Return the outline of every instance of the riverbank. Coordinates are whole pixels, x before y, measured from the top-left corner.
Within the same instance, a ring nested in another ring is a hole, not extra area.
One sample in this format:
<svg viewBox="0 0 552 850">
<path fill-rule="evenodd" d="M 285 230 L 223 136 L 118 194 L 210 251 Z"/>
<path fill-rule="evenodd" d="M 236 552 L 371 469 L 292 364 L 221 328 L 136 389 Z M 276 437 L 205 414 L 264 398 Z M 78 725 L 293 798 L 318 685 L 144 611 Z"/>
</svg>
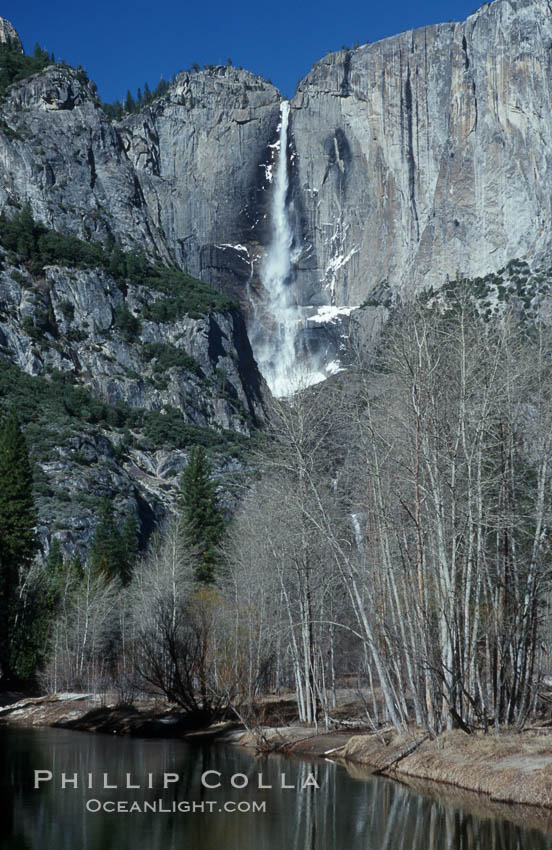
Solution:
<svg viewBox="0 0 552 850">
<path fill-rule="evenodd" d="M 469 735 L 459 730 L 447 732 L 432 740 L 421 730 L 413 729 L 399 736 L 390 730 L 370 734 L 353 720 L 329 732 L 302 725 L 263 725 L 250 732 L 237 722 L 222 722 L 200 730 L 189 729 L 184 712 L 156 698 L 143 699 L 132 705 L 120 705 L 90 694 L 58 694 L 37 698 L 26 698 L 0 708 L 0 724 L 26 726 L 52 726 L 82 731 L 141 737 L 183 738 L 192 742 L 229 743 L 260 752 L 277 752 L 309 758 L 324 758 L 340 761 L 349 768 L 354 765 L 404 781 L 428 781 L 484 795 L 491 802 L 539 807 L 549 811 L 552 822 L 552 725 L 534 727 L 521 733 L 484 734 L 479 731 Z M 270 722 L 272 715 L 290 714 L 286 701 L 279 701 L 275 710 L 271 702 L 263 709 L 263 720 Z"/>
<path fill-rule="evenodd" d="M 448 731 L 433 740 L 425 739 L 410 753 L 403 755 L 412 746 L 423 738 L 424 732 L 413 730 L 407 734 L 393 736 L 386 747 L 376 736 L 352 736 L 339 754 L 342 759 L 364 765 L 393 776 L 430 780 L 486 795 L 494 802 L 513 803 L 552 808 L 552 727 L 540 727 L 527 730 L 521 733 L 507 732 L 497 735 L 475 732 L 469 735 L 459 730 Z"/>
</svg>

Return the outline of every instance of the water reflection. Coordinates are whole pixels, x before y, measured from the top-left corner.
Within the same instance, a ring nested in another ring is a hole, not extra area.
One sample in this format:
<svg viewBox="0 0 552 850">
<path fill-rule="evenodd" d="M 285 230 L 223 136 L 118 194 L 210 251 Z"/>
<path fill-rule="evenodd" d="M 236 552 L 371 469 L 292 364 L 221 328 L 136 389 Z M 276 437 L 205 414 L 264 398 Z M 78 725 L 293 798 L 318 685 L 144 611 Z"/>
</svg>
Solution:
<svg viewBox="0 0 552 850">
<path fill-rule="evenodd" d="M 127 850 L 282 850 L 429 850 L 552 850 L 552 835 L 519 826 L 507 820 L 479 816 L 457 806 L 437 800 L 386 779 L 350 775 L 344 768 L 329 762 L 311 763 L 275 757 L 254 759 L 240 750 L 223 746 L 192 748 L 178 741 L 129 740 L 57 730 L 4 730 L 0 730 L 0 846 L 6 850 Z M 171 801 L 214 802 L 214 812 L 164 813 L 87 813 L 86 801 L 91 799 L 153 801 L 161 798 L 168 809 Z M 148 774 L 153 774 L 151 789 L 88 790 L 85 786 L 89 772 L 100 785 L 105 771 L 109 782 L 124 786 L 126 773 L 131 773 L 131 782 L 148 784 Z M 219 810 L 225 802 L 266 803 L 266 811 L 225 813 Z M 201 774 L 208 770 L 220 771 L 223 789 L 209 790 L 201 785 Z M 33 791 L 34 769 L 51 770 L 57 780 Z M 80 788 L 60 790 L 61 773 L 78 775 Z M 247 775 L 250 785 L 240 790 L 230 787 L 230 777 L 238 772 Z M 321 787 L 302 790 L 281 789 L 281 784 L 302 786 L 312 773 Z M 162 790 L 163 773 L 179 773 L 180 782 Z M 257 788 L 259 772 L 265 784 L 273 788 Z"/>
</svg>

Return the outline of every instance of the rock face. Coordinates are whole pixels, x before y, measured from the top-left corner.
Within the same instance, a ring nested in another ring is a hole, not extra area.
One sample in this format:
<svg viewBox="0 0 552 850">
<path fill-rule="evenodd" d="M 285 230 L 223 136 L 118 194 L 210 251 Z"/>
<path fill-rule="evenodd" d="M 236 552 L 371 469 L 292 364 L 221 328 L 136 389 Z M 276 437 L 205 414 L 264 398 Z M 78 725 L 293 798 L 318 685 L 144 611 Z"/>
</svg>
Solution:
<svg viewBox="0 0 552 850">
<path fill-rule="evenodd" d="M 494 0 L 462 22 L 428 27 L 323 58 L 299 85 L 291 106 L 287 149 L 278 151 L 281 96 L 273 86 L 248 72 L 228 66 L 179 75 L 165 95 L 122 121 L 110 121 L 84 71 L 56 64 L 10 86 L 2 100 L 0 127 L 0 207 L 9 212 L 28 202 L 36 219 L 53 229 L 103 243 L 117 239 L 126 250 L 138 246 L 152 257 L 174 265 L 239 298 L 246 312 L 253 301 L 263 300 L 258 268 L 270 238 L 270 203 L 276 157 L 287 155 L 289 167 L 288 205 L 294 219 L 293 278 L 297 305 L 312 306 L 302 332 L 308 344 L 326 352 L 328 361 L 339 355 L 352 307 L 369 302 L 359 314 L 368 336 L 377 335 L 392 293 L 409 293 L 464 276 L 486 276 L 517 257 L 543 269 L 552 252 L 552 7 L 550 0 Z M 78 386 L 107 405 L 141 412 L 143 429 L 161 427 L 146 416 L 175 410 L 184 426 L 244 432 L 262 417 L 263 383 L 253 360 L 242 314 L 238 310 L 160 324 L 144 319 L 132 340 L 117 323 L 120 310 L 144 316 L 157 294 L 132 283 L 124 294 L 106 273 L 49 266 L 39 281 L 16 258 L 4 256 L 0 282 L 0 360 L 37 379 L 70 372 Z M 147 444 L 140 434 L 119 453 L 120 438 L 99 425 L 79 429 L 74 422 L 58 460 L 43 461 L 43 470 L 61 487 L 62 478 L 80 479 L 92 491 L 134 492 L 135 508 L 154 518 L 170 505 L 175 477 L 185 461 L 184 449 Z M 21 45 L 11 24 L 0 18 L 0 42 Z M 86 476 L 73 469 L 74 457 L 85 458 Z"/>
<path fill-rule="evenodd" d="M 138 177 L 148 209 L 155 216 L 155 225 L 164 235 L 174 260 L 191 273 L 227 289 L 237 286 L 241 293 L 251 273 L 248 248 L 263 239 L 266 208 L 266 173 L 262 165 L 267 159 L 269 143 L 273 141 L 279 117 L 280 96 L 274 87 L 248 72 L 230 67 L 219 67 L 206 72 L 180 75 L 166 97 L 122 122 L 119 128 L 124 150 Z"/>
<path fill-rule="evenodd" d="M 166 243 L 156 229 L 146 205 L 135 171 L 124 152 L 120 136 L 99 106 L 95 87 L 82 73 L 64 66 L 52 65 L 40 73 L 12 85 L 2 106 L 3 131 L 0 135 L 0 205 L 30 203 L 35 217 L 51 228 L 101 242 L 112 232 L 126 247 L 139 244 L 163 257 L 168 255 Z"/>
<path fill-rule="evenodd" d="M 54 371 L 71 373 L 97 397 L 112 405 L 122 402 L 130 408 L 150 411 L 173 407 L 180 411 L 185 422 L 199 426 L 221 428 L 248 433 L 250 425 L 262 421 L 262 379 L 253 360 L 242 318 L 237 311 L 195 318 L 185 317 L 162 323 L 140 319 L 132 335 L 119 323 L 120 310 L 138 318 L 141 310 L 161 296 L 144 287 L 130 287 L 125 297 L 112 277 L 104 272 L 63 268 L 54 266 L 45 268 L 45 277 L 37 280 L 23 270 L 9 267 L 0 273 L 0 340 L 4 355 L 21 370 L 31 375 L 48 375 Z M 226 388 L 221 390 L 222 374 Z"/>
<path fill-rule="evenodd" d="M 264 161 L 280 115 L 277 89 L 246 71 L 224 66 L 195 74 L 180 74 L 166 96 L 121 122 L 111 122 L 100 107 L 95 87 L 81 72 L 54 64 L 42 73 L 13 85 L 1 111 L 5 123 L 0 134 L 0 206 L 30 201 L 34 216 L 50 227 L 87 239 L 102 241 L 110 234 L 119 239 L 124 247 L 140 247 L 224 289 L 242 294 L 252 271 L 249 253 L 243 246 L 257 245 L 262 238 L 266 202 Z"/>
<path fill-rule="evenodd" d="M 225 447 L 225 435 L 246 435 L 263 420 L 263 382 L 254 362 L 242 316 L 237 310 L 192 318 L 185 316 L 161 323 L 138 317 L 162 295 L 143 286 L 129 285 L 123 293 L 112 276 L 102 271 L 49 266 L 40 278 L 32 275 L 24 265 L 14 264 L 4 250 L 0 253 L 0 397 L 10 391 L 10 380 L 18 386 L 14 401 L 24 410 L 38 393 L 38 408 L 32 417 L 28 440 L 37 469 L 37 495 L 41 536 L 46 539 L 52 524 L 68 552 L 87 543 L 94 528 L 98 500 L 105 496 L 115 501 L 118 511 L 132 509 L 137 515 L 144 540 L 154 523 L 173 510 L 180 475 L 187 462 L 186 440 L 211 440 L 216 451 L 218 442 L 217 477 L 222 481 L 242 468 Z"/>
<path fill-rule="evenodd" d="M 1 17 L 0 18 L 0 44 L 11 44 L 11 46 L 16 48 L 23 52 L 23 48 L 18 34 L 13 25 L 7 20 Z"/>
<path fill-rule="evenodd" d="M 290 173 L 303 250 L 297 262 L 297 294 L 301 304 L 358 305 L 385 281 L 391 288 L 411 291 L 426 285 L 439 285 L 458 274 L 481 276 L 515 258 L 539 258 L 551 250 L 552 198 L 548 190 L 552 165 L 551 76 L 552 11 L 548 0 L 494 0 L 463 22 L 428 27 L 324 57 L 299 85 L 291 108 Z M 0 204 L 30 200 L 35 215 L 50 226 L 100 241 L 112 232 L 126 247 L 137 244 L 247 301 L 251 290 L 258 289 L 258 261 L 268 242 L 267 218 L 273 146 L 277 138 L 280 95 L 274 87 L 246 71 L 220 66 L 204 72 L 180 74 L 165 96 L 124 121 L 111 123 L 99 106 L 95 88 L 80 72 L 54 65 L 41 74 L 13 86 L 2 110 L 5 124 L 0 136 Z"/>
<path fill-rule="evenodd" d="M 300 83 L 292 107 L 294 192 L 301 206 L 304 247 L 299 276 L 302 301 L 309 303 L 316 294 L 341 304 L 359 304 L 384 281 L 403 291 L 443 284 L 447 277 L 484 275 L 518 256 L 532 260 L 550 252 L 552 236 L 552 197 L 548 189 L 552 176 L 552 8 L 548 0 L 497 0 L 473 13 L 465 22 L 427 27 L 355 49 L 328 55 Z"/>
</svg>

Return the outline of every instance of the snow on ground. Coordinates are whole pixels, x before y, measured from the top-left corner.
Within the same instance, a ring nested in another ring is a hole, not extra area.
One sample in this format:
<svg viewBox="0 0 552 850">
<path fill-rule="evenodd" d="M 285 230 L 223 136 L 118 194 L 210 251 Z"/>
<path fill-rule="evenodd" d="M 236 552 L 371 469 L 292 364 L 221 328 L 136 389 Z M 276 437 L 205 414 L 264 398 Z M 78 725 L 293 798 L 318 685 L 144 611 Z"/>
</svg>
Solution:
<svg viewBox="0 0 552 850">
<path fill-rule="evenodd" d="M 273 179 L 273 163 L 268 163 L 270 164 L 262 164 L 258 167 L 264 168 L 265 170 L 265 178 L 268 183 L 272 183 Z"/>
<path fill-rule="evenodd" d="M 360 307 L 358 305 L 350 307 L 344 306 L 340 307 L 328 305 L 323 306 L 318 308 L 317 313 L 309 317 L 307 321 L 323 324 L 336 321 L 339 317 L 348 316 Z"/>
<path fill-rule="evenodd" d="M 334 360 L 325 365 L 325 371 L 327 376 L 331 375 L 336 374 L 341 371 L 343 371 L 343 367 L 338 360 Z"/>
<path fill-rule="evenodd" d="M 233 245 L 228 243 L 224 243 L 215 246 L 215 247 L 223 250 L 228 248 L 250 255 L 247 247 L 240 244 Z"/>
</svg>

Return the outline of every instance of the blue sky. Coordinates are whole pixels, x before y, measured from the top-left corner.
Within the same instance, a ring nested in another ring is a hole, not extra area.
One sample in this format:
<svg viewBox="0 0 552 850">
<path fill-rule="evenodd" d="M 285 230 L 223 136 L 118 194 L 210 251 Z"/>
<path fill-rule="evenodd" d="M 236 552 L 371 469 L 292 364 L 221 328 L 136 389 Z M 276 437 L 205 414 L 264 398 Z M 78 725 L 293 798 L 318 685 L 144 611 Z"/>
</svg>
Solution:
<svg viewBox="0 0 552 850">
<path fill-rule="evenodd" d="M 376 40 L 405 30 L 448 20 L 463 20 L 480 4 L 479 0 L 399 0 L 393 3 L 339 2 L 335 0 L 262 2 L 247 0 L 236 3 L 194 0 L 166 0 L 162 3 L 140 0 L 95 0 L 94 4 L 64 0 L 2 0 L 0 14 L 12 22 L 20 34 L 27 52 L 31 52 L 35 41 L 73 65 L 82 64 L 97 84 L 101 98 L 109 101 L 123 97 L 129 87 L 133 93 L 146 81 L 154 88 L 161 77 L 170 78 L 175 71 L 184 70 L 194 61 L 201 65 L 225 63 L 230 56 L 234 63 L 270 79 L 287 96 L 292 95 L 298 82 L 323 55 L 342 46 Z"/>
</svg>

